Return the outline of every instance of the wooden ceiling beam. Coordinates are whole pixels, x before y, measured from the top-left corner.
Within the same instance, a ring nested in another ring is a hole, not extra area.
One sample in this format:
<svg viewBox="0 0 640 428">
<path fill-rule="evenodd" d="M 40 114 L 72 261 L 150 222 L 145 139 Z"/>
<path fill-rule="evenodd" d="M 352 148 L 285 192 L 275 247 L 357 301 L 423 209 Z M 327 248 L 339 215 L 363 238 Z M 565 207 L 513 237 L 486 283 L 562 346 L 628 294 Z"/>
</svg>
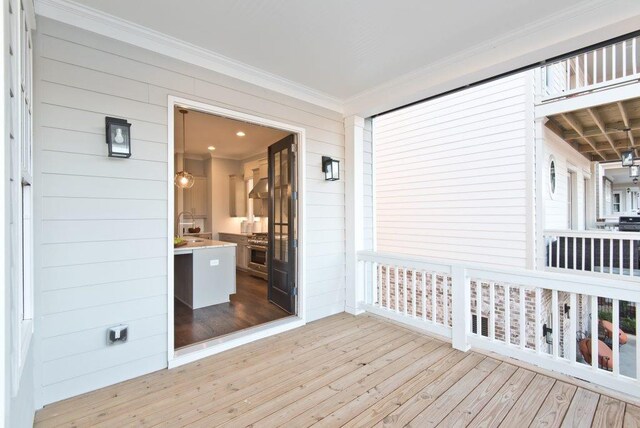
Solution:
<svg viewBox="0 0 640 428">
<path fill-rule="evenodd" d="M 640 119 L 630 119 L 627 125 L 622 121 L 617 122 L 605 123 L 605 134 L 611 134 L 625 132 L 625 129 L 636 130 L 640 130 Z M 602 131 L 597 127 L 586 127 L 582 129 L 584 137 L 592 137 L 602 135 Z M 583 137 L 574 130 L 566 130 L 562 139 L 569 140 L 581 139 Z M 564 114 L 560 114 L 561 117 Z"/>
<path fill-rule="evenodd" d="M 590 146 L 592 147 L 596 154 L 602 158 L 603 160 L 607 160 L 605 156 L 597 149 L 595 144 L 589 137 L 584 135 L 582 127 L 570 113 L 561 113 L 562 118 L 568 123 L 581 138 L 584 141 Z"/>
<path fill-rule="evenodd" d="M 587 108 L 587 111 L 596 124 L 599 129 L 604 137 L 605 137 L 616 154 L 620 157 L 621 155 L 620 151 L 616 148 L 612 139 L 609 134 L 607 134 L 605 125 L 602 119 L 597 111 L 591 108 Z"/>
</svg>

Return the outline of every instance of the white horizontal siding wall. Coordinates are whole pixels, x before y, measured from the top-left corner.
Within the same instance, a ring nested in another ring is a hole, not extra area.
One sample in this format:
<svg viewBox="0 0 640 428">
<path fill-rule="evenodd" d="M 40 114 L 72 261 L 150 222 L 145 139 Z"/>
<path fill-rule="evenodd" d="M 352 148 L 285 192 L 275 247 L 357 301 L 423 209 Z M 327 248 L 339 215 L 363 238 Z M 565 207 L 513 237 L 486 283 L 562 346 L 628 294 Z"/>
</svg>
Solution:
<svg viewBox="0 0 640 428">
<path fill-rule="evenodd" d="M 533 125 L 525 120 L 533 89 L 532 71 L 512 76 L 390 113 L 374 119 L 374 128 L 377 250 L 455 260 L 489 263 L 499 265 L 525 267 L 528 250 L 526 225 L 527 215 L 526 145 L 532 143 Z"/>
<path fill-rule="evenodd" d="M 364 224 L 363 241 L 364 249 L 370 250 L 374 250 L 374 205 L 373 172 L 373 122 L 371 118 L 367 118 L 364 122 L 363 143 L 363 205 L 364 203 L 363 212 Z"/>
<path fill-rule="evenodd" d="M 37 282 L 38 380 L 41 391 L 40 404 L 45 404 L 165 367 L 167 351 L 166 238 L 167 171 L 167 95 L 175 95 L 303 127 L 307 136 L 307 277 L 308 315 L 311 320 L 343 311 L 345 290 L 345 218 L 344 181 L 324 182 L 321 170 L 321 155 L 329 155 L 344 162 L 344 125 L 340 114 L 116 41 L 46 19 L 39 19 L 35 61 L 37 92 L 36 121 L 37 221 Z M 132 124 L 132 157 L 128 159 L 108 159 L 104 133 L 104 116 L 126 117 Z M 106 327 L 126 322 L 131 330 L 128 344 L 107 347 Z"/>
</svg>

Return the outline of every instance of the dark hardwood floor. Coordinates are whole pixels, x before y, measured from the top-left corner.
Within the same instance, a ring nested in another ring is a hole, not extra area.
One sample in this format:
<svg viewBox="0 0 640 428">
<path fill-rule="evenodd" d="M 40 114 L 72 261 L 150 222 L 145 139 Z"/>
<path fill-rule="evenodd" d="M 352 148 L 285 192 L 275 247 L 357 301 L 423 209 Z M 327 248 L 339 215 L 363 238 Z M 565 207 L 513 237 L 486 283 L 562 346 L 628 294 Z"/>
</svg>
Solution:
<svg viewBox="0 0 640 428">
<path fill-rule="evenodd" d="M 236 271 L 236 294 L 230 296 L 230 302 L 193 310 L 183 303 L 176 299 L 174 303 L 174 341 L 176 349 L 261 324 L 288 316 L 290 315 L 267 300 L 267 282 L 241 271 Z"/>
</svg>

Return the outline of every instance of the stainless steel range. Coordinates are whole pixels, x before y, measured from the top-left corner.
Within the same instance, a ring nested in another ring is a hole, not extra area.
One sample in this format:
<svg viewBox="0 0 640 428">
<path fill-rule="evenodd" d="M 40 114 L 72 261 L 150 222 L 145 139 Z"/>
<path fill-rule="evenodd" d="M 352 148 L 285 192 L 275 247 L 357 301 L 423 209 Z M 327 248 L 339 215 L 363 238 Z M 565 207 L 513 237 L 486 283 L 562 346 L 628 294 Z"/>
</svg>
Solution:
<svg viewBox="0 0 640 428">
<path fill-rule="evenodd" d="M 255 233 L 248 237 L 248 243 L 249 257 L 248 268 L 251 274 L 264 279 L 268 279 L 267 255 L 268 249 L 268 238 L 266 233 Z"/>
</svg>

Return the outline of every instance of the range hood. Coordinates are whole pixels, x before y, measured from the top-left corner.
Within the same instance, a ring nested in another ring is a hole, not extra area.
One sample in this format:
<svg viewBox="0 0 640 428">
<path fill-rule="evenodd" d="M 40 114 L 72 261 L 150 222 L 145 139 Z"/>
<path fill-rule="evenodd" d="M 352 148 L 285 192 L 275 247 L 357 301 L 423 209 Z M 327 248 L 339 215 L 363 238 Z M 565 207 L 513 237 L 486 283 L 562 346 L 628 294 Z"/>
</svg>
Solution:
<svg viewBox="0 0 640 428">
<path fill-rule="evenodd" d="M 258 182 L 249 193 L 249 198 L 254 199 L 267 199 L 269 195 L 268 190 L 268 178 L 264 177 L 266 178 L 261 178 Z"/>
</svg>

